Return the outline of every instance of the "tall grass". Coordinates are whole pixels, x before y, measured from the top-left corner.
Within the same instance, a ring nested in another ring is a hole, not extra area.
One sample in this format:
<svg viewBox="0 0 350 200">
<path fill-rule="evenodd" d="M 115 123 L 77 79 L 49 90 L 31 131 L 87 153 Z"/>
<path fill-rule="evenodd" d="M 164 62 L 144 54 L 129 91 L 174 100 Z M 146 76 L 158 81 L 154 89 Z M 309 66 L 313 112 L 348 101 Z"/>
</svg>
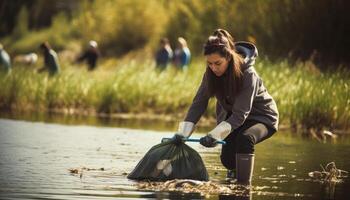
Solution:
<svg viewBox="0 0 350 200">
<path fill-rule="evenodd" d="M 334 73 L 321 73 L 314 67 L 312 63 L 300 63 L 292 67 L 286 61 L 275 64 L 266 61 L 258 63 L 256 67 L 265 81 L 269 91 L 276 101 L 280 112 L 282 123 L 286 123 L 294 126 L 301 125 L 305 128 L 327 128 L 331 127 L 336 128 L 349 129 L 350 119 L 350 85 L 349 72 L 345 71 L 338 71 Z"/>
<path fill-rule="evenodd" d="M 154 69 L 153 62 L 148 60 L 144 62 L 132 61 L 118 64 L 113 68 L 102 65 L 95 72 L 89 72 L 76 66 L 63 65 L 62 73 L 53 77 L 49 77 L 45 74 L 38 74 L 32 69 L 16 66 L 10 75 L 0 74 L 0 110 L 27 110 L 46 111 L 56 109 L 69 110 L 73 109 L 93 113 L 133 113 L 168 114 L 177 119 L 182 119 L 191 103 L 204 72 L 204 64 L 200 61 L 194 61 L 187 72 L 177 71 L 171 68 L 165 71 L 160 72 Z M 286 62 L 274 63 L 265 60 L 257 63 L 256 67 L 270 93 L 276 100 L 280 114 L 280 119 L 283 124 L 296 125 L 301 125 L 306 128 L 321 128 L 326 127 L 348 129 L 350 120 L 350 84 L 349 73 L 340 71 L 330 74 L 316 71 L 308 64 L 302 63 L 292 67 Z M 214 117 L 215 102 L 211 101 L 206 117 Z"/>
</svg>

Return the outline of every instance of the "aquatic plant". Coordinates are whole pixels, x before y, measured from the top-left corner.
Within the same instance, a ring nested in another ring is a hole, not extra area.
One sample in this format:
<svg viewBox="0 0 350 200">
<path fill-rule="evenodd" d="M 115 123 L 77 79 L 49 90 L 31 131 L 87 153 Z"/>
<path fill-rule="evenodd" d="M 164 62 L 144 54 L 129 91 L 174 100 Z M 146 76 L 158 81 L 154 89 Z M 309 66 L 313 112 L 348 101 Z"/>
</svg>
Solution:
<svg viewBox="0 0 350 200">
<path fill-rule="evenodd" d="M 10 111 L 34 111 L 38 112 L 57 111 L 72 114 L 106 114 L 125 113 L 157 115 L 162 114 L 171 115 L 175 121 L 183 118 L 192 101 L 205 69 L 205 62 L 196 60 L 192 63 L 188 71 L 178 71 L 171 67 L 163 72 L 155 70 L 153 62 L 149 60 L 138 61 L 131 59 L 117 62 L 106 61 L 101 63 L 98 69 L 91 73 L 78 66 L 62 62 L 62 73 L 57 76 L 49 77 L 45 74 L 39 74 L 25 66 L 15 66 L 10 76 L 0 72 L 0 109 Z M 284 61 L 273 63 L 267 60 L 259 60 L 256 65 L 256 69 L 263 79 L 268 91 L 276 100 L 280 114 L 281 124 L 319 130 L 348 129 L 350 120 L 350 85 L 349 72 L 343 71 L 332 73 L 315 72 L 309 69 L 307 64 L 303 63 L 293 66 Z M 213 119 L 215 115 L 215 100 L 210 102 L 208 110 L 205 114 L 206 118 Z"/>
<path fill-rule="evenodd" d="M 321 164 L 322 171 L 317 171 L 309 172 L 309 174 L 308 175 L 313 178 L 322 182 L 328 183 L 333 182 L 341 182 L 342 179 L 347 177 L 348 176 L 348 172 L 344 170 L 338 169 L 337 168 L 334 162 L 330 162 L 324 168 Z"/>
</svg>

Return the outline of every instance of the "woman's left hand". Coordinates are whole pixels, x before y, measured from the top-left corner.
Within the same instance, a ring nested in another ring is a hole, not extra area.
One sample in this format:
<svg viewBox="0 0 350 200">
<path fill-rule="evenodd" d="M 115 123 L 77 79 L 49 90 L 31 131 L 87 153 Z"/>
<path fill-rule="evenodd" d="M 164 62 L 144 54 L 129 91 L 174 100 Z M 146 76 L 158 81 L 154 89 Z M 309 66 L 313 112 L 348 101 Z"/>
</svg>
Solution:
<svg viewBox="0 0 350 200">
<path fill-rule="evenodd" d="M 205 135 L 207 136 L 200 138 L 200 144 L 206 147 L 213 147 L 217 146 L 217 140 L 209 135 Z"/>
</svg>

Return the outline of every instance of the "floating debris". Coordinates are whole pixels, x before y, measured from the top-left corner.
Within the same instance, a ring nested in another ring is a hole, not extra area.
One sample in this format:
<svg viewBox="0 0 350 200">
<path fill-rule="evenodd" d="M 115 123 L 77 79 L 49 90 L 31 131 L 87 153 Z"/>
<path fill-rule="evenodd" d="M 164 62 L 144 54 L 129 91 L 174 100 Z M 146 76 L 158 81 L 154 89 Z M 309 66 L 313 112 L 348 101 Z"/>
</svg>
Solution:
<svg viewBox="0 0 350 200">
<path fill-rule="evenodd" d="M 342 178 L 346 178 L 348 176 L 348 172 L 344 170 L 338 169 L 337 169 L 335 164 L 334 162 L 330 162 L 324 168 L 321 164 L 322 171 L 317 171 L 309 172 L 309 174 L 308 175 L 313 178 L 322 182 L 330 182 L 328 183 L 335 182 L 341 182 Z"/>
<path fill-rule="evenodd" d="M 103 168 L 92 168 L 82 167 L 80 168 L 72 168 L 68 169 L 69 172 L 74 175 L 79 175 L 79 176 L 81 179 L 83 175 L 83 171 L 102 171 L 106 170 L 102 167 Z"/>
<path fill-rule="evenodd" d="M 310 134 L 312 138 L 313 138 L 320 142 L 325 143 L 329 140 L 331 141 L 335 141 L 336 140 L 338 136 L 330 131 L 326 130 L 316 130 L 312 128 L 309 131 Z"/>
<path fill-rule="evenodd" d="M 224 194 L 233 194 L 241 196 L 245 196 L 249 195 L 249 187 L 238 185 L 231 184 L 229 185 L 223 185 L 209 181 L 201 181 L 186 179 L 176 179 L 163 182 L 141 182 L 137 183 L 137 187 L 141 190 L 164 191 L 174 191 L 188 193 L 200 193 L 201 195 Z"/>
<path fill-rule="evenodd" d="M 70 173 L 74 174 L 78 174 L 79 173 L 79 169 L 69 169 Z"/>
<path fill-rule="evenodd" d="M 266 171 L 268 169 L 264 167 L 263 168 L 262 166 L 261 171 Z"/>
</svg>

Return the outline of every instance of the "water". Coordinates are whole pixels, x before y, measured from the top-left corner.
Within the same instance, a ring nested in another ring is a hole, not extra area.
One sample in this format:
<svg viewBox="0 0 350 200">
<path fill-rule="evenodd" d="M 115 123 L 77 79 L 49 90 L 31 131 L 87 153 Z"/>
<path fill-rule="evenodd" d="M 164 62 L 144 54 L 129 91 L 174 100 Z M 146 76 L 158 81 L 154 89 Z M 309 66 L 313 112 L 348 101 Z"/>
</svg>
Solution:
<svg viewBox="0 0 350 200">
<path fill-rule="evenodd" d="M 148 149 L 160 141 L 163 137 L 172 135 L 172 128 L 159 128 L 164 131 L 147 130 L 141 129 L 134 129 L 110 127 L 106 126 L 66 125 L 42 122 L 33 122 L 9 119 L 0 119 L 0 199 L 140 199 L 225 199 L 214 195 L 205 197 L 198 194 L 188 194 L 147 191 L 140 191 L 135 187 L 136 182 L 126 179 L 126 174 L 132 170 Z M 256 146 L 256 162 L 253 180 L 254 189 L 251 199 L 257 200 L 278 199 L 349 199 L 350 182 L 348 178 L 344 182 L 331 187 L 319 183 L 308 177 L 308 172 L 320 170 L 320 164 L 324 165 L 334 160 L 338 168 L 350 171 L 350 151 L 348 138 L 340 139 L 335 143 L 328 143 L 324 144 L 279 132 L 276 136 Z M 191 143 L 190 145 L 200 153 L 213 180 L 222 180 L 226 173 L 219 160 L 219 154 L 220 148 L 208 149 L 196 144 Z M 83 171 L 82 175 L 69 173 L 69 169 L 83 167 L 97 170 Z M 148 121 L 148 129 L 152 129 Z M 193 137 L 201 137 L 196 133 Z M 232 196 L 227 199 L 234 199 Z"/>
</svg>

